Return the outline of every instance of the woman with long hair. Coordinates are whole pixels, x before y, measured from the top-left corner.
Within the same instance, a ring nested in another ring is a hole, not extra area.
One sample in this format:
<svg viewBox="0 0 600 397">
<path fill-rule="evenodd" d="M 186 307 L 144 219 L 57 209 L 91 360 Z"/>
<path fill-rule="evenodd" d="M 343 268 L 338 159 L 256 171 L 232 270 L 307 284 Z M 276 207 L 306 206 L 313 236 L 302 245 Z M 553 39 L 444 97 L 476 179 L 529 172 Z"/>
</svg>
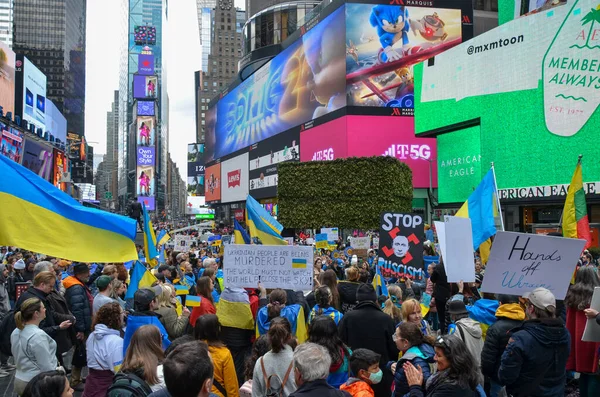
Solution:
<svg viewBox="0 0 600 397">
<path fill-rule="evenodd" d="M 592 297 L 595 287 L 600 287 L 600 281 L 595 266 L 581 266 L 576 274 L 575 284 L 571 285 L 569 289 L 564 302 L 567 309 L 566 326 L 569 331 L 571 338 L 571 348 L 566 367 L 567 371 L 575 371 L 580 373 L 579 388 L 581 397 L 600 395 L 600 378 L 596 375 L 598 370 L 599 355 L 598 351 L 600 343 L 582 341 L 582 337 L 587 321 L 584 311 L 590 307 Z"/>
<path fill-rule="evenodd" d="M 342 314 L 332 306 L 333 296 L 332 292 L 328 286 L 321 286 L 316 289 L 314 294 L 315 298 L 316 304 L 312 309 L 309 315 L 308 323 L 311 324 L 315 317 L 323 315 L 328 316 L 334 320 L 336 326 L 342 318 Z"/>
<path fill-rule="evenodd" d="M 333 387 L 338 388 L 348 380 L 349 374 L 349 362 L 352 352 L 342 341 L 339 336 L 336 323 L 328 316 L 322 315 L 315 317 L 309 328 L 309 337 L 308 342 L 316 343 L 326 348 L 331 358 L 331 365 L 329 371 L 329 375 L 326 382 Z"/>
<path fill-rule="evenodd" d="M 126 303 L 124 299 L 123 299 L 127 291 L 127 286 L 124 282 L 119 279 L 115 279 L 111 281 L 110 286 L 111 290 L 110 297 L 119 303 L 123 309 L 126 309 Z"/>
<path fill-rule="evenodd" d="M 338 282 L 337 287 L 340 298 L 341 306 L 340 311 L 344 314 L 348 312 L 354 308 L 357 304 L 356 293 L 360 284 L 359 280 L 360 276 L 359 270 L 356 266 L 352 266 L 345 269 L 346 280 Z"/>
<path fill-rule="evenodd" d="M 195 339 L 207 343 L 213 361 L 214 369 L 214 375 L 212 393 L 221 397 L 234 396 L 238 394 L 239 390 L 239 385 L 232 356 L 230 351 L 221 340 L 221 326 L 216 315 L 212 314 L 206 314 L 198 317 L 194 330 L 194 335 Z"/>
<path fill-rule="evenodd" d="M 411 397 L 418 397 L 425 396 L 430 397 L 453 396 L 479 396 L 479 370 L 474 358 L 462 340 L 457 335 L 445 335 L 436 339 L 434 344 L 435 354 L 434 359 L 438 367 L 438 372 L 430 377 L 423 388 L 424 380 L 422 369 L 418 369 L 410 362 L 403 363 L 403 367 L 410 390 Z"/>
<path fill-rule="evenodd" d="M 258 359 L 254 367 L 252 387 L 252 396 L 265 396 L 270 392 L 267 388 L 267 380 L 278 377 L 281 382 L 277 382 L 274 386 L 281 386 L 282 392 L 282 397 L 287 397 L 297 389 L 293 371 L 293 336 L 290 322 L 285 317 L 277 317 L 272 320 L 267 335 L 271 350 L 262 357 Z"/>
<path fill-rule="evenodd" d="M 263 335 L 256 339 L 253 345 L 251 354 L 246 361 L 245 366 L 244 377 L 246 381 L 240 388 L 239 392 L 241 397 L 252 397 L 252 386 L 254 369 L 256 362 L 270 350 L 270 345 L 268 341 L 267 335 Z"/>
<path fill-rule="evenodd" d="M 85 387 L 83 397 L 100 397 L 105 396 L 108 389 L 112 383 L 114 375 L 120 370 L 123 359 L 123 339 L 120 334 L 123 326 L 125 311 L 116 301 L 102 306 L 95 315 L 93 327 L 94 331 L 91 333 L 86 342 L 87 360 L 87 365 L 89 369 L 89 373 L 86 379 Z"/>
<path fill-rule="evenodd" d="M 170 340 L 173 340 L 183 335 L 186 329 L 190 312 L 184 305 L 181 316 L 178 315 L 176 309 L 177 305 L 175 288 L 170 284 L 161 284 L 162 293 L 157 298 L 159 306 L 155 311 L 157 313 L 161 316 L 160 320 L 167 332 Z"/>
<path fill-rule="evenodd" d="M 74 390 L 70 386 L 69 380 L 63 371 L 55 370 L 43 372 L 35 376 L 27 385 L 22 395 L 24 397 L 73 397 Z"/>
<path fill-rule="evenodd" d="M 196 289 L 199 297 L 200 297 L 200 306 L 194 307 L 191 313 L 190 318 L 190 325 L 195 326 L 197 319 L 201 316 L 205 314 L 216 314 L 216 310 L 213 299 L 212 292 L 214 289 L 214 284 L 212 278 L 205 276 L 201 276 L 198 280 Z"/>
<path fill-rule="evenodd" d="M 56 369 L 58 364 L 56 355 L 57 345 L 55 341 L 45 332 L 39 328 L 40 323 L 46 318 L 46 309 L 43 303 L 37 298 L 29 298 L 22 303 L 19 311 L 15 313 L 15 320 L 17 328 L 13 331 L 10 338 L 11 342 L 11 350 L 16 366 L 14 390 L 18 395 L 22 395 L 28 382 L 39 373 Z"/>
<path fill-rule="evenodd" d="M 321 286 L 326 286 L 330 289 L 332 296 L 332 300 L 331 304 L 338 312 L 341 308 L 340 297 L 337 286 L 338 285 L 336 273 L 332 269 L 328 269 L 320 275 L 319 280 Z"/>
<path fill-rule="evenodd" d="M 384 304 L 383 308 L 383 312 L 389 315 L 393 319 L 395 324 L 399 324 L 403 319 L 402 314 L 402 290 L 400 286 L 393 284 L 388 287 L 388 297 Z"/>
<path fill-rule="evenodd" d="M 132 373 L 145 381 L 152 391 L 157 391 L 165 387 L 163 374 L 162 363 L 164 356 L 162 348 L 162 337 L 158 328 L 153 325 L 144 325 L 136 330 L 132 337 L 126 352 L 121 369 L 122 373 Z"/>
<path fill-rule="evenodd" d="M 422 317 L 422 309 L 420 303 L 415 299 L 408 299 L 402 303 L 402 315 L 403 321 L 413 322 L 418 325 L 425 336 L 431 336 L 432 332 L 430 326 Z"/>
</svg>

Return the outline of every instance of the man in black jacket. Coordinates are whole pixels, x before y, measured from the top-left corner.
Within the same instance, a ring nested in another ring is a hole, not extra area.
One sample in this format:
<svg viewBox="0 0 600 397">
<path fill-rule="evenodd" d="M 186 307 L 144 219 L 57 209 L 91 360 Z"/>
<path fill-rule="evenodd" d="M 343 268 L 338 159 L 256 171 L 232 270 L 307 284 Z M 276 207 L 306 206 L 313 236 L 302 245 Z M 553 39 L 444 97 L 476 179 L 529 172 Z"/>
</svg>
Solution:
<svg viewBox="0 0 600 397">
<path fill-rule="evenodd" d="M 326 383 L 331 363 L 331 358 L 327 350 L 320 345 L 308 342 L 298 346 L 294 352 L 294 365 L 293 374 L 298 389 L 289 396 L 292 397 L 351 397 L 348 393 L 335 388 Z"/>
<path fill-rule="evenodd" d="M 362 284 L 358 287 L 356 295 L 358 303 L 354 309 L 344 315 L 339 325 L 339 334 L 343 342 L 353 350 L 363 348 L 371 350 L 381 355 L 379 367 L 384 368 L 390 360 L 397 360 L 399 352 L 392 338 L 395 332 L 395 325 L 393 319 L 382 311 L 376 303 L 377 296 L 372 284 Z M 381 383 L 372 386 L 376 397 L 389 397 L 393 377 L 390 371 L 385 371 Z"/>
</svg>

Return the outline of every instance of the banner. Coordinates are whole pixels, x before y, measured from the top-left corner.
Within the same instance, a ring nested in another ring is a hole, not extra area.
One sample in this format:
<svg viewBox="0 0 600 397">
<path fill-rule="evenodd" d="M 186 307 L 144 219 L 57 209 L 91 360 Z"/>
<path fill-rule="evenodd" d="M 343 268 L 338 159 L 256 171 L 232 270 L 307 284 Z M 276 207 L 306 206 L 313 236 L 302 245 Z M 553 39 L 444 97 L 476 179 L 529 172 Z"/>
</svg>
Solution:
<svg viewBox="0 0 600 397">
<path fill-rule="evenodd" d="M 315 247 L 318 249 L 327 249 L 328 247 L 328 235 L 325 233 L 315 234 L 315 239 L 316 243 Z"/>
<path fill-rule="evenodd" d="M 384 259 L 381 272 L 384 277 L 403 278 L 408 278 L 419 281 L 424 280 L 426 272 L 423 268 L 423 258 L 424 222 L 422 216 L 418 214 L 382 213 L 381 217 L 379 237 L 379 257 Z"/>
<path fill-rule="evenodd" d="M 333 242 L 337 241 L 339 237 L 339 229 L 337 228 L 321 228 L 321 233 L 326 233 L 328 237 L 327 238 L 328 241 Z"/>
<path fill-rule="evenodd" d="M 354 237 L 350 239 L 350 244 L 352 248 L 353 255 L 357 255 L 359 257 L 366 258 L 368 250 L 370 249 L 370 237 Z"/>
<path fill-rule="evenodd" d="M 234 245 L 224 245 L 224 265 L 223 269 L 224 285 L 243 288 L 256 288 L 259 282 L 267 289 L 277 288 L 290 289 L 297 291 L 312 291 L 313 279 L 313 247 L 305 246 L 282 246 L 246 245 L 242 246 Z"/>
<path fill-rule="evenodd" d="M 557 300 L 563 300 L 568 290 L 574 269 L 585 244 L 585 240 L 563 238 L 559 237 L 499 231 L 494 239 L 481 291 L 500 294 L 522 295 L 539 287 L 543 287 L 551 291 Z"/>
<path fill-rule="evenodd" d="M 176 235 L 175 238 L 175 245 L 174 250 L 181 252 L 186 252 L 190 251 L 192 243 L 192 236 L 184 235 Z"/>
</svg>

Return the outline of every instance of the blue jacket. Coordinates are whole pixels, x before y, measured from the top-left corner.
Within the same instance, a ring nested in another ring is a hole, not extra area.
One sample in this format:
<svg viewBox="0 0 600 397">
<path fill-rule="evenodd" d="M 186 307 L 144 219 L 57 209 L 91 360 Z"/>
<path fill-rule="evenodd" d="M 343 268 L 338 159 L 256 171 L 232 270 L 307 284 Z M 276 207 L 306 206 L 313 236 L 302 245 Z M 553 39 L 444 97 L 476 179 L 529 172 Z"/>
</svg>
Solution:
<svg viewBox="0 0 600 397">
<path fill-rule="evenodd" d="M 160 315 L 153 312 L 134 312 L 129 315 L 127 319 L 127 325 L 124 337 L 123 346 L 123 355 L 124 357 L 132 337 L 136 330 L 142 326 L 147 325 L 155 325 L 160 331 L 162 339 L 162 346 L 164 351 L 171 343 L 168 338 L 168 333 L 160 321 Z"/>
<path fill-rule="evenodd" d="M 281 310 L 280 317 L 284 317 L 288 319 L 292 327 L 292 334 L 296 336 L 296 332 L 298 323 L 298 318 L 301 306 L 297 304 L 287 305 Z M 267 306 L 263 306 L 265 307 L 260 308 L 257 314 L 256 319 L 256 325 L 258 330 L 258 334 L 263 335 L 267 333 L 270 327 L 270 320 L 268 317 L 268 313 Z"/>
<path fill-rule="evenodd" d="M 535 319 L 524 322 L 522 326 L 512 330 L 510 339 L 502 357 L 498 375 L 499 382 L 507 387 L 507 393 L 516 397 L 523 396 L 535 397 L 539 396 L 552 397 L 564 396 L 566 376 L 566 365 L 570 350 L 570 335 L 561 319 Z"/>
<path fill-rule="evenodd" d="M 435 354 L 434 348 L 428 344 L 423 344 L 419 346 L 414 346 L 407 350 L 405 354 L 398 360 L 394 377 L 395 390 L 394 391 L 393 397 L 410 396 L 410 390 L 403 367 L 403 364 L 408 361 L 412 363 L 415 367 L 421 367 L 423 374 L 423 384 L 425 384 L 430 376 L 431 372 L 429 364 L 434 362 L 433 358 Z M 392 360 L 387 364 L 387 368 L 391 370 Z"/>
<path fill-rule="evenodd" d="M 317 318 L 319 310 L 323 310 L 321 315 L 332 317 L 337 326 L 343 315 L 337 310 L 334 307 L 330 306 L 324 309 L 322 309 L 318 304 L 313 307 L 309 315 L 308 322 L 310 325 L 316 316 Z"/>
</svg>

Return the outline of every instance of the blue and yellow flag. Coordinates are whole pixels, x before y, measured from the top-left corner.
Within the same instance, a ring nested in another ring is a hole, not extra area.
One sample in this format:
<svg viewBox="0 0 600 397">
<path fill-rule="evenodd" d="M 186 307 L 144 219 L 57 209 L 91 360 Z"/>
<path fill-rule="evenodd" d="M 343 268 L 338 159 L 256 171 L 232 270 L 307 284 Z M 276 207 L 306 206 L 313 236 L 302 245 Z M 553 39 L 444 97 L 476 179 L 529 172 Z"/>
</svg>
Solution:
<svg viewBox="0 0 600 397">
<path fill-rule="evenodd" d="M 130 278 L 130 283 L 125 296 L 126 299 L 132 299 L 134 296 L 134 294 L 138 289 L 151 287 L 153 283 L 157 281 L 156 277 L 140 262 L 136 261 L 133 271 Z"/>
<path fill-rule="evenodd" d="M 250 237 L 244 228 L 240 225 L 238 221 L 234 219 L 234 232 L 235 244 L 251 244 L 251 240 Z"/>
<path fill-rule="evenodd" d="M 159 255 L 158 251 L 156 247 L 156 238 L 152 224 L 146 207 L 144 203 L 142 203 L 143 212 L 144 232 L 144 251 L 146 259 L 149 263 L 153 259 L 157 258 Z"/>
<path fill-rule="evenodd" d="M 246 210 L 247 222 L 250 232 L 250 236 L 259 238 L 264 245 L 287 245 L 287 243 L 281 236 L 281 231 L 283 230 L 283 226 L 268 213 L 255 199 L 248 194 L 246 204 Z"/>
<path fill-rule="evenodd" d="M 380 265 L 382 264 L 383 260 L 381 257 L 376 267 L 376 273 L 373 279 L 372 283 L 373 287 L 377 293 L 378 296 L 381 295 L 389 296 L 389 294 L 385 281 L 382 276 L 380 270 Z"/>
<path fill-rule="evenodd" d="M 0 246 L 15 246 L 47 255 L 79 262 L 124 262 L 137 259 L 137 254 L 135 246 L 136 226 L 135 220 L 108 212 L 86 207 L 39 176 L 4 156 L 0 156 L 0 207 L 2 211 L 0 218 Z"/>
<path fill-rule="evenodd" d="M 200 307 L 201 303 L 201 297 L 193 295 L 187 295 L 185 301 L 185 305 L 188 307 Z"/>
<path fill-rule="evenodd" d="M 157 241 L 157 246 L 161 246 L 165 244 L 172 238 L 170 236 L 165 229 L 161 229 L 163 230 L 160 230 L 158 235 L 156 239 Z"/>
</svg>

